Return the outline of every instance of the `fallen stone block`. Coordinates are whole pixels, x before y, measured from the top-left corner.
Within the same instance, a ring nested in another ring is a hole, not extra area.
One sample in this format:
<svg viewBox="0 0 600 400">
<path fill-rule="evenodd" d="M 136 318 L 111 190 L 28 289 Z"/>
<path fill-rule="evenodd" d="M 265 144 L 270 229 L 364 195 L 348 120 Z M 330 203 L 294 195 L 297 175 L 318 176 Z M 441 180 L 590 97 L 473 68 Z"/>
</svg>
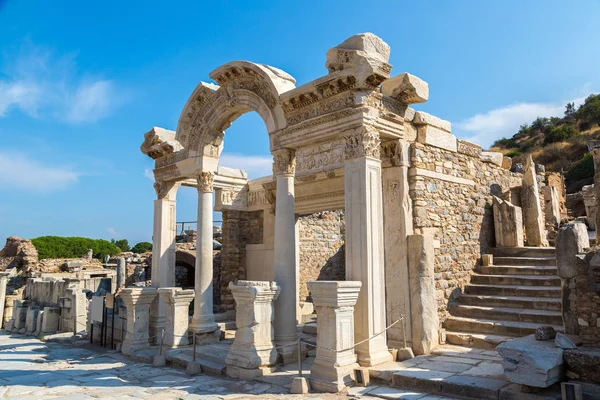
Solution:
<svg viewBox="0 0 600 400">
<path fill-rule="evenodd" d="M 554 341 L 544 341 L 536 340 L 535 335 L 530 335 L 525 337 L 505 342 L 499 345 L 496 349 L 503 359 L 502 365 L 505 373 L 512 382 L 530 386 L 544 388 L 562 380 L 565 370 L 563 359 L 564 350 L 555 346 Z"/>
<path fill-rule="evenodd" d="M 574 337 L 571 335 L 567 335 L 559 333 L 557 333 L 555 339 L 555 345 L 563 349 L 575 349 L 577 348 L 577 344 L 575 339 L 571 339 Z"/>
</svg>

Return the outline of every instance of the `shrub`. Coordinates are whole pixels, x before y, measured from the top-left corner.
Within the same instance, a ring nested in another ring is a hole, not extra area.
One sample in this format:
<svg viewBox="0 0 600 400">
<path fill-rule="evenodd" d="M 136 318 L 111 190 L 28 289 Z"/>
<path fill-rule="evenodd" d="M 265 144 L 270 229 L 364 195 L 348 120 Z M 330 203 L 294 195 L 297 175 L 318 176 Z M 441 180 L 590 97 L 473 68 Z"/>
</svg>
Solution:
<svg viewBox="0 0 600 400">
<path fill-rule="evenodd" d="M 32 243 L 36 247 L 40 259 L 53 258 L 78 258 L 84 256 L 88 249 L 93 249 L 93 258 L 102 259 L 107 255 L 112 256 L 120 254 L 121 250 L 115 245 L 106 240 L 85 238 L 81 237 L 70 237 L 45 236 L 32 239 Z"/>
<path fill-rule="evenodd" d="M 516 157 L 521 155 L 522 153 L 518 150 L 514 150 L 509 152 L 505 155 L 508 157 Z"/>
<path fill-rule="evenodd" d="M 579 133 L 574 126 L 569 124 L 564 124 L 552 128 L 544 137 L 544 144 L 547 145 L 552 143 L 564 141 L 567 139 L 577 135 Z"/>
<path fill-rule="evenodd" d="M 147 252 L 152 250 L 152 243 L 146 242 L 139 242 L 130 250 L 134 253 L 135 253 L 139 254 Z"/>
<path fill-rule="evenodd" d="M 507 139 L 508 138 L 503 138 L 493 142 L 495 143 L 491 146 L 494 147 L 507 149 L 517 147 L 519 146 L 513 138 Z"/>
<path fill-rule="evenodd" d="M 566 179 L 570 182 L 574 182 L 594 177 L 594 165 L 593 158 L 591 153 L 586 153 L 582 159 L 570 169 L 566 175 Z"/>
</svg>

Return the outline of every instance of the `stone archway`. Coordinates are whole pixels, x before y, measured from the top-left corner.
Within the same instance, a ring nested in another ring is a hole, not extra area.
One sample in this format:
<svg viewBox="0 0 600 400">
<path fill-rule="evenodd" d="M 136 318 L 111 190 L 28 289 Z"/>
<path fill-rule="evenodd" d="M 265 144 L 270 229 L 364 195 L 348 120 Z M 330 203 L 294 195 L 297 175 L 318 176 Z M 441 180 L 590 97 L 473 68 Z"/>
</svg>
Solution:
<svg viewBox="0 0 600 400">
<path fill-rule="evenodd" d="M 177 287 L 181 287 L 185 289 L 192 288 L 194 287 L 194 280 L 195 270 L 196 256 L 192 252 L 181 250 L 176 250 L 175 275 L 175 284 Z"/>
</svg>

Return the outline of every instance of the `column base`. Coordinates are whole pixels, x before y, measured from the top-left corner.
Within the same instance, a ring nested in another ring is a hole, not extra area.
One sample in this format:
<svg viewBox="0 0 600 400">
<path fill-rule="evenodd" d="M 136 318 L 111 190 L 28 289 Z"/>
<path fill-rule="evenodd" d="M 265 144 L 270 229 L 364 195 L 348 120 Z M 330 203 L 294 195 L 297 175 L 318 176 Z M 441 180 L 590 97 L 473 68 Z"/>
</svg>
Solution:
<svg viewBox="0 0 600 400">
<path fill-rule="evenodd" d="M 387 348 L 383 348 L 373 352 L 361 352 L 357 351 L 358 364 L 363 367 L 371 367 L 375 366 L 392 361 L 392 355 Z"/>
<path fill-rule="evenodd" d="M 143 343 L 130 343 L 126 341 L 122 344 L 121 349 L 121 353 L 127 356 L 133 356 L 138 352 L 142 350 L 150 348 L 147 342 Z"/>
<path fill-rule="evenodd" d="M 310 382 L 311 389 L 322 392 L 334 393 L 338 393 L 354 382 L 353 375 L 354 369 L 359 368 L 358 362 L 344 366 L 326 365 L 314 364 L 311 369 Z"/>
<path fill-rule="evenodd" d="M 214 319 L 214 315 L 211 315 L 212 318 L 204 318 L 200 320 L 192 321 L 187 329 L 190 331 L 198 334 L 203 333 L 211 333 L 216 331 L 220 329 L 219 324 L 218 326 Z"/>
<path fill-rule="evenodd" d="M 277 351 L 277 362 L 285 365 L 298 362 L 298 349 L 297 340 L 290 342 L 280 342 L 276 343 Z M 300 355 L 301 361 L 307 357 L 308 351 L 305 345 L 301 344 Z"/>
<path fill-rule="evenodd" d="M 251 380 L 260 377 L 264 375 L 273 373 L 276 371 L 276 367 L 261 367 L 252 369 L 248 369 L 232 365 L 227 365 L 227 375 L 232 378 L 236 379 L 245 380 Z"/>
<path fill-rule="evenodd" d="M 201 345 L 220 342 L 219 341 L 224 338 L 224 332 L 220 330 L 220 328 L 212 332 L 196 333 L 196 345 Z M 193 338 L 191 342 L 193 343 Z"/>
<path fill-rule="evenodd" d="M 247 369 L 253 369 L 266 367 L 270 367 L 276 363 L 278 354 L 274 346 L 263 346 L 262 348 L 251 344 L 243 344 L 236 346 L 235 343 L 230 347 L 226 360 L 227 366 L 236 367 Z"/>
</svg>

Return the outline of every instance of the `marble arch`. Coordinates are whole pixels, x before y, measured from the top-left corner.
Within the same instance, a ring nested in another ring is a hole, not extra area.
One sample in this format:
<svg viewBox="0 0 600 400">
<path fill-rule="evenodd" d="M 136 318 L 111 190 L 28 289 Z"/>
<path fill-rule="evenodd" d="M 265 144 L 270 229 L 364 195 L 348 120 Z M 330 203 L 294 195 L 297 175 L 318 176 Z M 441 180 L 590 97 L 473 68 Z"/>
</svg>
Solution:
<svg viewBox="0 0 600 400">
<path fill-rule="evenodd" d="M 352 37 L 327 52 L 327 74 L 297 88 L 291 75 L 273 67 L 242 61 L 229 62 L 209 74 L 216 84 L 200 83 L 183 107 L 176 131 L 154 128 L 145 134 L 141 151 L 155 160 L 156 199 L 154 213 L 154 228 L 153 287 L 173 286 L 171 278 L 174 264 L 174 195 L 181 184 L 198 188 L 198 224 L 194 316 L 188 329 L 200 334 L 210 334 L 217 329 L 213 314 L 212 285 L 212 195 L 216 197 L 215 209 L 245 212 L 264 211 L 264 249 L 258 251 L 264 263 L 272 265 L 272 274 L 266 279 L 276 281 L 282 291 L 275 304 L 275 339 L 278 345 L 296 343 L 297 336 L 298 284 L 298 238 L 296 224 L 296 215 L 326 210 L 344 209 L 346 217 L 346 279 L 363 282 L 355 311 L 355 340 L 360 341 L 382 331 L 388 320 L 410 314 L 408 279 L 407 236 L 412 234 L 412 209 L 408 189 L 409 147 L 405 119 L 413 120 L 416 114 L 408 105 L 428 100 L 428 85 L 417 77 L 406 73 L 391 77 L 390 47 L 374 34 L 366 33 Z M 245 172 L 218 165 L 224 132 L 237 117 L 249 111 L 256 111 L 265 123 L 270 139 L 270 149 L 273 156 L 273 176 L 248 181 Z M 384 334 L 356 348 L 359 362 L 367 367 L 391 360 Z M 163 323 L 164 307 L 158 299 L 150 328 L 157 331 Z M 279 352 L 284 361 L 294 361 L 295 345 Z M 387 270 L 391 270 L 398 287 L 386 289 Z M 426 127 L 438 123 L 425 117 L 415 123 Z M 392 340 L 401 341 L 396 331 Z M 384 247 L 393 251 L 384 253 Z"/>
</svg>

